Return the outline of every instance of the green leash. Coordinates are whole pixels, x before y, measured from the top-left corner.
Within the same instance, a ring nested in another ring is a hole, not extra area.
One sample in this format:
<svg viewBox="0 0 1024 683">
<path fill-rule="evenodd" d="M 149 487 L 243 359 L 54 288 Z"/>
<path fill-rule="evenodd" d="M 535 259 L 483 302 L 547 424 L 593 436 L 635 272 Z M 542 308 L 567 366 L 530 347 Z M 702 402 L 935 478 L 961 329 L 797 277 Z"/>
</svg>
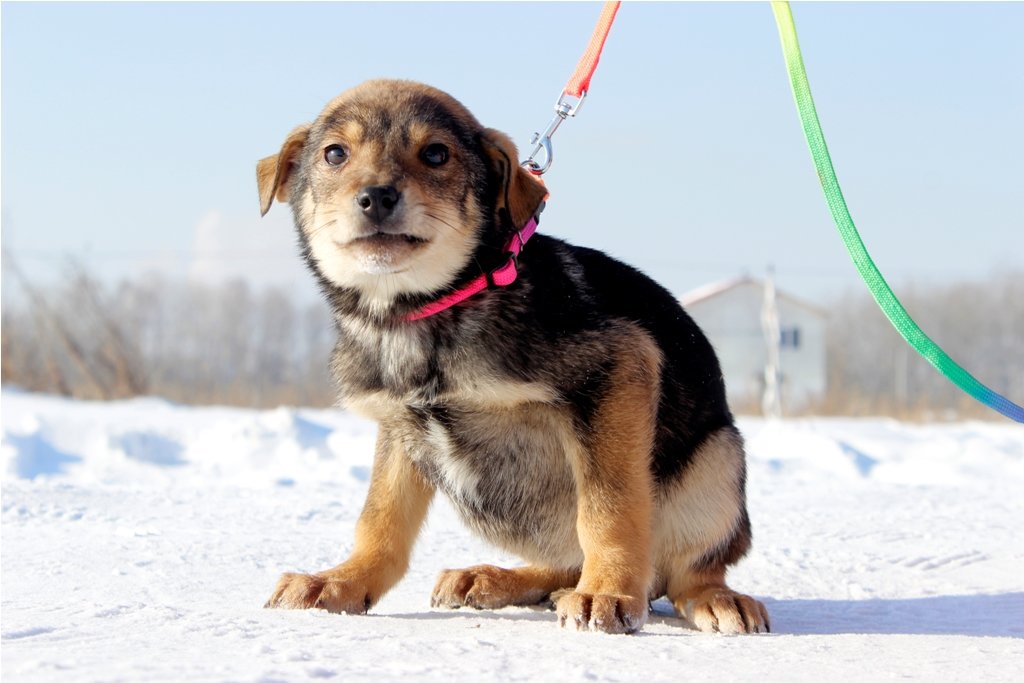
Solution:
<svg viewBox="0 0 1024 683">
<path fill-rule="evenodd" d="M 912 347 L 950 381 L 970 396 L 1017 422 L 1024 422 L 1024 409 L 981 383 L 953 360 L 919 328 L 892 291 L 867 252 L 847 207 L 834 171 L 817 115 L 806 74 L 789 3 L 785 1 L 772 1 L 772 7 L 782 43 L 785 61 L 803 129 L 834 221 L 855 265 L 863 278 L 876 302 L 896 329 Z"/>
</svg>

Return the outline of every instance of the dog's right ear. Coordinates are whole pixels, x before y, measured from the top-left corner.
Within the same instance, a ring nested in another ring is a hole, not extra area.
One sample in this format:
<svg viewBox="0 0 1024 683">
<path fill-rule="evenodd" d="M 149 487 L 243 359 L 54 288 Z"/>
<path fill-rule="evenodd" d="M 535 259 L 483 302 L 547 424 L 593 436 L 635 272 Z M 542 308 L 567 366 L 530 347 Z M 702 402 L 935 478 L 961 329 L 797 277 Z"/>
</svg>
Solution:
<svg viewBox="0 0 1024 683">
<path fill-rule="evenodd" d="M 275 197 L 280 202 L 287 202 L 289 193 L 289 180 L 298 163 L 298 154 L 305 145 L 310 128 L 310 124 L 304 124 L 295 128 L 287 137 L 279 153 L 260 160 L 257 164 L 257 179 L 259 192 L 261 216 L 268 212 Z"/>
</svg>

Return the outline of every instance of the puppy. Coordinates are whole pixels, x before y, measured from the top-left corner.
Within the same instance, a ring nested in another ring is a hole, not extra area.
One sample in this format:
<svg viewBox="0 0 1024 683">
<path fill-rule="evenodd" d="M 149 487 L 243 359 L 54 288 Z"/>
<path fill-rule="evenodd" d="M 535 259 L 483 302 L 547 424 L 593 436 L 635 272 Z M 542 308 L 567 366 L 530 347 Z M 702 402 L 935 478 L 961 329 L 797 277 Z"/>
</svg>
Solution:
<svg viewBox="0 0 1024 683">
<path fill-rule="evenodd" d="M 340 390 L 340 404 L 380 423 L 369 494 L 357 524 L 353 554 L 339 566 L 314 574 L 283 574 L 266 606 L 367 612 L 403 575 L 435 490 L 443 492 L 471 530 L 528 563 L 520 568 L 480 566 L 442 571 L 432 594 L 433 606 L 491 608 L 554 600 L 560 625 L 581 630 L 634 633 L 645 624 L 649 600 L 663 595 L 701 630 L 728 633 L 769 631 L 769 618 L 763 604 L 728 588 L 725 569 L 746 554 L 752 538 L 745 500 L 744 448 L 726 401 L 721 371 L 709 342 L 668 292 L 636 270 L 601 253 L 531 232 L 546 193 L 540 182 L 517 164 L 517 151 L 506 135 L 483 126 L 453 97 L 425 85 L 378 79 L 355 87 L 331 101 L 315 121 L 292 130 L 279 152 L 256 166 L 261 209 L 265 215 L 274 200 L 290 203 L 305 258 L 331 307 L 339 339 L 330 366 Z"/>
</svg>

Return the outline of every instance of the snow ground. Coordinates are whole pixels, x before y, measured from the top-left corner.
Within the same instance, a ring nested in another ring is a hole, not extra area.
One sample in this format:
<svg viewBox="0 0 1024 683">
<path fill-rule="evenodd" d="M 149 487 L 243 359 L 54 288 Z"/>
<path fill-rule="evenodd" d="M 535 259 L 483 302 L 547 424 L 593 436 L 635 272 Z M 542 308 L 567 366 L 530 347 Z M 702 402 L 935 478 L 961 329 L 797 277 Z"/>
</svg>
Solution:
<svg viewBox="0 0 1024 683">
<path fill-rule="evenodd" d="M 281 409 L 270 411 L 181 407 L 156 399 L 94 404 L 5 390 L 2 395 L 2 601 L 0 637 L 4 681 L 297 681 L 313 679 L 447 681 L 646 681 L 708 679 L 777 681 L 1018 680 L 1024 664 L 1024 428 L 1004 422 L 915 426 L 888 420 L 806 419 L 777 422 L 741 419 L 749 450 L 749 502 L 755 535 L 754 551 L 730 574 L 734 587 L 762 598 L 771 612 L 774 634 L 730 637 L 691 631 L 660 602 L 643 633 L 632 637 L 562 631 L 549 610 L 513 608 L 493 612 L 433 610 L 428 599 L 439 570 L 483 562 L 511 565 L 517 561 L 472 538 L 443 501 L 435 503 L 408 575 L 367 617 L 261 609 L 281 571 L 326 569 L 345 558 L 367 486 L 375 426 L 338 411 Z"/>
</svg>

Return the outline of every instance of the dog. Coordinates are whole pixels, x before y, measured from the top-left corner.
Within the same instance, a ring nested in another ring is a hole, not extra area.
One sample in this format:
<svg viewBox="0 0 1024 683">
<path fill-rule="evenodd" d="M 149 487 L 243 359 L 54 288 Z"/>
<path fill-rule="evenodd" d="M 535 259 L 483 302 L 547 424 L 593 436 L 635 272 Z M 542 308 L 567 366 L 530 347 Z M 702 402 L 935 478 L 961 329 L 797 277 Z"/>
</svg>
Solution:
<svg viewBox="0 0 1024 683">
<path fill-rule="evenodd" d="M 356 526 L 353 552 L 343 564 L 314 574 L 285 573 L 266 606 L 365 614 L 403 575 L 433 495 L 442 491 L 471 531 L 528 563 L 515 569 L 484 565 L 442 571 L 432 592 L 432 607 L 491 609 L 552 601 L 560 625 L 579 630 L 631 633 L 644 627 L 651 599 L 666 595 L 680 615 L 705 632 L 751 633 L 771 630 L 763 604 L 726 586 L 725 574 L 750 548 L 751 530 L 746 506 L 744 446 L 727 404 L 720 365 L 708 340 L 669 292 L 638 271 L 600 252 L 532 232 L 547 191 L 517 160 L 517 149 L 506 135 L 482 126 L 464 106 L 443 91 L 408 81 L 374 80 L 352 88 L 331 101 L 313 122 L 293 129 L 277 154 L 258 161 L 257 176 L 262 215 L 277 201 L 291 205 L 302 252 L 330 307 L 339 338 L 330 363 L 341 405 L 380 424 L 368 496 Z"/>
</svg>

